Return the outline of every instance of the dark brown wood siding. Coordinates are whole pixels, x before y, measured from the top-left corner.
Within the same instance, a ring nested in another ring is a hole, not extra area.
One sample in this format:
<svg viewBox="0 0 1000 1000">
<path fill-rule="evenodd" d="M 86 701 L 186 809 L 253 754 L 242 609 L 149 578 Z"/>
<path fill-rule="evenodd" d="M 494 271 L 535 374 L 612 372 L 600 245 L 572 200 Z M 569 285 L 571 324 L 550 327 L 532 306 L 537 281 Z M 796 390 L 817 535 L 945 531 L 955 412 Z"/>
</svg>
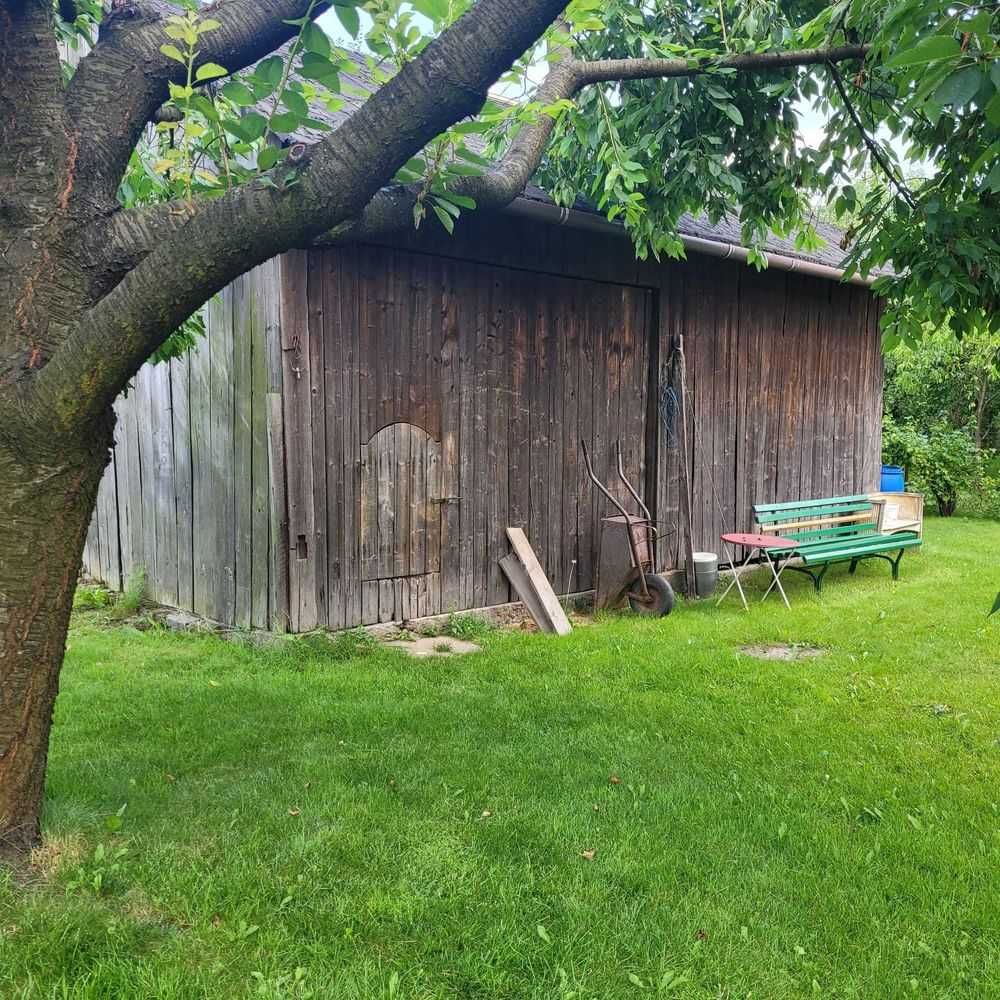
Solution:
<svg viewBox="0 0 1000 1000">
<path fill-rule="evenodd" d="M 736 262 L 695 255 L 683 262 L 637 261 L 624 237 L 471 212 L 449 236 L 431 223 L 378 246 L 289 254 L 242 279 L 209 306 L 210 336 L 190 356 L 158 369 L 144 368 L 129 396 L 120 400 L 116 451 L 101 491 L 84 558 L 85 570 L 117 587 L 133 569 L 145 567 L 152 597 L 231 624 L 337 627 L 497 603 L 510 596 L 496 559 L 507 552 L 505 526 L 523 526 L 558 591 L 585 589 L 592 581 L 599 507 L 580 467 L 578 439 L 590 438 L 605 476 L 616 436 L 624 439 L 627 466 L 665 530 L 681 526 L 678 427 L 669 432 L 660 415 L 672 349 L 682 337 L 686 355 L 692 541 L 697 549 L 718 549 L 721 531 L 750 528 L 753 504 L 876 489 L 880 460 L 881 369 L 877 303 L 865 289 L 772 269 L 762 274 Z M 374 575 L 361 570 L 366 546 L 381 545 L 362 499 L 386 528 Z M 662 561 L 675 566 L 680 533 L 668 533 L 659 547 Z"/>
<path fill-rule="evenodd" d="M 286 378 L 285 421 L 289 492 L 292 627 L 301 631 L 319 624 L 340 627 L 502 603 L 512 596 L 497 561 L 508 552 L 507 525 L 523 527 L 558 589 L 588 589 L 592 584 L 594 538 L 601 511 L 579 460 L 580 437 L 592 443 L 602 475 L 609 476 L 613 443 L 622 439 L 629 473 L 644 482 L 646 407 L 654 294 L 648 287 L 588 281 L 389 248 L 365 247 L 311 254 L 306 266 L 289 269 L 284 296 L 301 304 L 283 322 Z"/>
</svg>

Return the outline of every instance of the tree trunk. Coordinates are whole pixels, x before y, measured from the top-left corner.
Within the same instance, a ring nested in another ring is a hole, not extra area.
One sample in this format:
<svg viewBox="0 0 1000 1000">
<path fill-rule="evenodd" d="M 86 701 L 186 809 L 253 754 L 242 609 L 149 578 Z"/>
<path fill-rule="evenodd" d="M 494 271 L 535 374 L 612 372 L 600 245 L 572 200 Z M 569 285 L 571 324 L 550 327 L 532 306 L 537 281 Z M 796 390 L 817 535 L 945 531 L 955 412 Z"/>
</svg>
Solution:
<svg viewBox="0 0 1000 1000">
<path fill-rule="evenodd" d="M 108 461 L 110 437 L 107 428 L 100 428 L 87 443 L 63 442 L 45 447 L 45 456 L 38 458 L 0 439 L 0 855 L 14 856 L 38 843 L 48 741 L 71 607 L 89 521 L 103 470 Z"/>
<path fill-rule="evenodd" d="M 989 381 L 988 375 L 983 375 L 979 384 L 974 413 L 974 437 L 977 450 L 983 449 L 985 413 L 987 408 Z"/>
<path fill-rule="evenodd" d="M 943 497 L 938 495 L 937 499 L 939 514 L 942 517 L 949 517 L 953 516 L 957 507 L 957 498 L 951 496 Z"/>
</svg>

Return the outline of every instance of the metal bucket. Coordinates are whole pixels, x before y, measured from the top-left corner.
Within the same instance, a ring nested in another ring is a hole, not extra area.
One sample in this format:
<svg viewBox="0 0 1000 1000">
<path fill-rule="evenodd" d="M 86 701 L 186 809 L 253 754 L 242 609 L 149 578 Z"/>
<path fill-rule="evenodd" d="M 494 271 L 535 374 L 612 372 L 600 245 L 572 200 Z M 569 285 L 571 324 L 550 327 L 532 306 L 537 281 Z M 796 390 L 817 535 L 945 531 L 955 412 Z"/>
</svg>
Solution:
<svg viewBox="0 0 1000 1000">
<path fill-rule="evenodd" d="M 696 595 L 700 598 L 711 596 L 716 590 L 718 583 L 718 557 L 716 553 L 708 552 L 694 552 L 693 558 L 695 573 Z"/>
</svg>

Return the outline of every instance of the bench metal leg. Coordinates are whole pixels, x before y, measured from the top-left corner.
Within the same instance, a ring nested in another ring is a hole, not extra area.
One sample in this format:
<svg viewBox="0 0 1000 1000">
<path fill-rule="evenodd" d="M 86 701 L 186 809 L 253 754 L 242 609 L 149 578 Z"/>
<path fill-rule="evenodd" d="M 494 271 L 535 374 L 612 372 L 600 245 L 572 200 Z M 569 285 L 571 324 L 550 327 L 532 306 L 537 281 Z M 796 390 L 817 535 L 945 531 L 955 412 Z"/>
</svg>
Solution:
<svg viewBox="0 0 1000 1000">
<path fill-rule="evenodd" d="M 817 592 L 821 592 L 823 578 L 832 563 L 826 563 L 818 573 L 814 572 L 807 567 L 788 565 L 787 569 L 794 572 L 799 572 L 809 576 L 812 581 Z"/>
<path fill-rule="evenodd" d="M 850 563 L 849 569 L 849 573 L 853 575 L 855 572 L 858 565 L 859 560 L 853 558 Z"/>
<path fill-rule="evenodd" d="M 906 549 L 900 549 L 895 557 L 882 553 L 873 553 L 863 558 L 878 558 L 886 561 L 890 563 L 892 574 L 892 579 L 896 582 L 899 578 L 899 566 Z"/>
<path fill-rule="evenodd" d="M 899 577 L 899 565 L 906 549 L 900 549 L 896 558 L 892 562 L 892 580 L 897 581 Z"/>
</svg>

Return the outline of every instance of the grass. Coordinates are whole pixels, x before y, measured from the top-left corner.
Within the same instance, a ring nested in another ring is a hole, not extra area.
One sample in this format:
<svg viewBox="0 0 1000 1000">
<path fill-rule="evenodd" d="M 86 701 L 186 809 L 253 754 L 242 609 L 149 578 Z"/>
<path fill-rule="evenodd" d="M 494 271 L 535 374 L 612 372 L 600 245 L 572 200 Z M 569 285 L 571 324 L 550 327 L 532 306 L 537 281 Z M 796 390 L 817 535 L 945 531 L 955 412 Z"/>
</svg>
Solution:
<svg viewBox="0 0 1000 1000">
<path fill-rule="evenodd" d="M 102 626 L 83 614 L 74 626 L 52 745 L 44 850 L 37 859 L 38 883 L 24 890 L 0 879 L 0 997 L 112 1000 L 199 998 L 485 998 L 1000 997 L 1000 617 L 985 619 L 1000 584 L 1000 523 L 930 520 L 923 555 L 906 556 L 895 587 L 884 563 L 864 563 L 853 580 L 836 567 L 818 600 L 803 577 L 788 581 L 792 607 L 684 604 L 661 622 L 615 615 L 563 638 L 479 630 L 483 654 L 419 661 L 351 639 L 345 645 L 297 642 L 259 650 L 213 638 Z M 829 650 L 817 659 L 767 663 L 739 655 L 738 646 L 773 642 L 813 644 Z"/>
</svg>

